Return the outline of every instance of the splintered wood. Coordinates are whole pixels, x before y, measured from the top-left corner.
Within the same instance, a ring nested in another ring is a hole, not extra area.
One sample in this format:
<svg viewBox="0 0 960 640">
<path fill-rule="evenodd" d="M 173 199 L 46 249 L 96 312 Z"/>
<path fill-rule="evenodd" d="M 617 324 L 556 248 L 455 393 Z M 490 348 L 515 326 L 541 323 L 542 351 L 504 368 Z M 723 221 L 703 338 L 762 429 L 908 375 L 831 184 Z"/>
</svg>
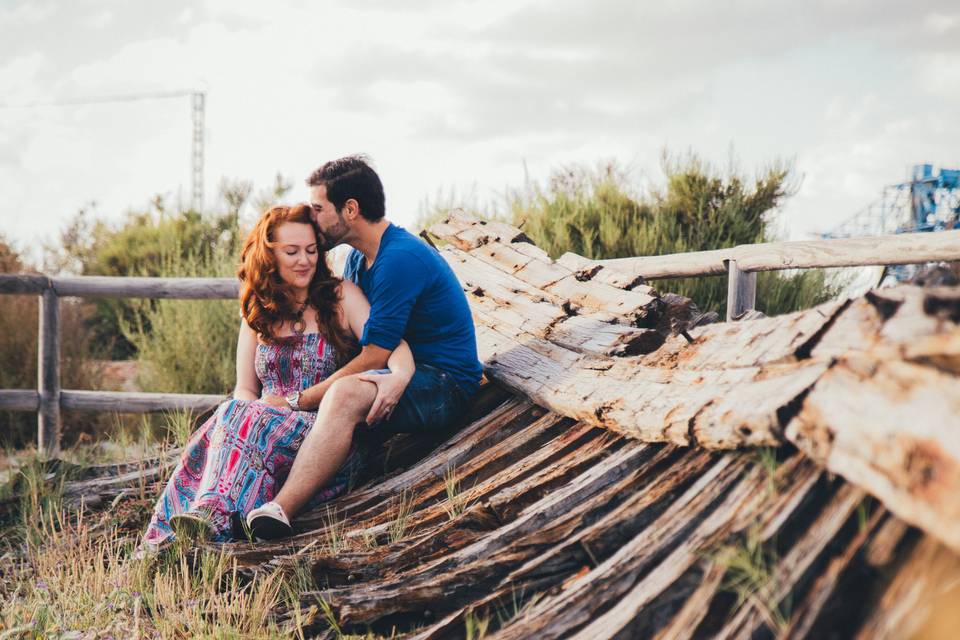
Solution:
<svg viewBox="0 0 960 640">
<path fill-rule="evenodd" d="M 949 637 L 955 626 L 960 578 L 959 473 L 960 292 L 898 288 L 781 317 L 698 326 L 700 315 L 691 302 L 569 257 L 554 263 L 514 227 L 456 216 L 433 229 L 469 297 L 488 378 L 456 433 L 399 436 L 373 448 L 365 477 L 346 495 L 295 518 L 295 537 L 272 544 L 239 542 L 208 549 L 230 554 L 244 576 L 280 570 L 314 582 L 274 611 L 278 623 L 298 623 L 304 637 L 445 638 L 702 638 Z M 169 473 L 170 458 L 108 468 L 74 470 L 64 489 L 67 501 L 106 511 L 138 499 L 146 512 Z M 0 501 L 0 519 L 7 518 L 21 498 Z"/>
<path fill-rule="evenodd" d="M 639 440 L 720 449 L 791 442 L 817 462 L 881 499 L 891 511 L 960 551 L 960 290 L 901 287 L 778 317 L 692 328 L 693 343 L 677 334 L 690 311 L 680 321 L 662 322 L 669 306 L 658 292 L 629 278 L 601 277 L 605 267 L 568 255 L 556 262 L 529 242 L 519 229 L 457 213 L 430 231 L 448 244 L 441 251 L 462 282 L 475 315 L 480 353 L 490 377 L 553 411 Z"/>
<path fill-rule="evenodd" d="M 801 452 L 786 450 L 716 451 L 658 443 L 644 443 L 550 412 L 493 385 L 484 387 L 462 429 L 440 442 L 406 435 L 395 439 L 370 461 L 368 475 L 355 490 L 294 520 L 295 537 L 272 544 L 240 542 L 208 549 L 230 555 L 245 576 L 260 571 L 309 572 L 315 583 L 275 610 L 279 623 L 299 621 L 306 637 L 336 638 L 348 634 L 379 638 L 466 638 L 482 623 L 489 638 L 679 638 L 784 636 L 810 638 L 878 632 L 894 637 L 898 628 L 937 624 L 949 610 L 950 589 L 960 578 L 958 557 L 934 539 L 908 527 L 860 489 L 828 473 Z M 169 472 L 168 459 L 147 461 L 143 477 L 132 477 L 130 465 L 72 470 L 64 492 L 97 510 L 124 511 L 122 500 L 143 504 L 158 493 Z M 911 587 L 931 569 L 936 575 L 916 594 Z"/>
</svg>

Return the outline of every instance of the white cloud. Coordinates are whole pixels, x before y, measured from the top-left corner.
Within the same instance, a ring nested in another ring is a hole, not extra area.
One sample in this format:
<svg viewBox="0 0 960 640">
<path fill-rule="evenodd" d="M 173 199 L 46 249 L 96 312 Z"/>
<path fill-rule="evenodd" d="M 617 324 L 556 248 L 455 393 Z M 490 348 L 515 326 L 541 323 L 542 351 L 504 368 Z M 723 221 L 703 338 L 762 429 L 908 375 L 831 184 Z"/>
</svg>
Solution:
<svg viewBox="0 0 960 640">
<path fill-rule="evenodd" d="M 56 5 L 23 1 L 0 11 L 0 87 L 21 101 L 207 86 L 207 201 L 221 176 L 250 178 L 265 186 L 278 171 L 295 179 L 298 199 L 306 196 L 301 179 L 322 160 L 359 150 L 372 154 L 385 181 L 391 217 L 410 223 L 421 200 L 449 187 L 468 193 L 475 185 L 481 199 L 529 176 L 541 180 L 557 165 L 618 157 L 657 182 L 660 148 L 692 149 L 721 164 L 732 144 L 748 171 L 774 158 L 795 157 L 804 185 L 784 211 L 794 234 L 823 227 L 865 205 L 887 183 L 902 178 L 910 163 L 926 161 L 960 167 L 960 130 L 954 116 L 960 92 L 957 12 L 950 2 L 918 2 L 907 15 L 898 2 L 718 3 L 690 0 L 668 3 L 594 2 L 392 2 L 373 0 L 316 4 L 302 1 L 170 3 L 131 7 L 117 0 Z M 189 192 L 190 106 L 187 98 L 56 110 L 0 111 L 0 178 L 8 208 L 0 210 L 0 230 L 26 239 L 52 235 L 77 208 L 94 199 L 108 216 L 143 203 L 156 192 Z M 64 28 L 84 18 L 92 25 L 87 31 Z"/>
</svg>

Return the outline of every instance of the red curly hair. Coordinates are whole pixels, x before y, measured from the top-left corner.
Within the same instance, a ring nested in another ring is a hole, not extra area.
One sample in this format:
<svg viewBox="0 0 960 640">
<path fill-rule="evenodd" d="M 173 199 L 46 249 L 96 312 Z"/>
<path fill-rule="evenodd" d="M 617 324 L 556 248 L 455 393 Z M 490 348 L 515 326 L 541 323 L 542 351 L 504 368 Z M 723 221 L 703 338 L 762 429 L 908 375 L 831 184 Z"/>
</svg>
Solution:
<svg viewBox="0 0 960 640">
<path fill-rule="evenodd" d="M 312 224 L 309 205 L 299 204 L 292 206 L 273 206 L 263 214 L 244 241 L 238 275 L 241 281 L 240 296 L 241 315 L 264 342 L 273 343 L 280 339 L 275 333 L 282 321 L 295 319 L 302 306 L 297 301 L 293 287 L 281 279 L 273 248 L 275 230 L 285 222 Z M 338 308 L 341 298 L 339 290 L 342 280 L 332 274 L 324 251 L 318 247 L 318 258 L 315 273 L 308 287 L 307 301 L 317 312 L 318 327 L 325 340 L 333 346 L 341 358 L 348 357 L 356 348 L 356 341 L 341 328 L 338 318 Z"/>
</svg>

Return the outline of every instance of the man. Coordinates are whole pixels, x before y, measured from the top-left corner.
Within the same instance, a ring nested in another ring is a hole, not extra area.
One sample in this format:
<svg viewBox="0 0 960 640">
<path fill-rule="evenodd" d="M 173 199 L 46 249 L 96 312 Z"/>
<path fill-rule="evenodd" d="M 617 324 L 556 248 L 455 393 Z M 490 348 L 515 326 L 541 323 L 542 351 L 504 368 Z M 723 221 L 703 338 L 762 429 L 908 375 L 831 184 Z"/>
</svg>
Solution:
<svg viewBox="0 0 960 640">
<path fill-rule="evenodd" d="M 445 428 L 460 417 L 479 385 L 483 368 L 478 360 L 474 325 L 466 298 L 452 270 L 435 249 L 386 219 L 383 187 L 378 175 L 362 156 L 351 156 L 325 163 L 307 179 L 319 244 L 328 250 L 344 242 L 352 247 L 343 275 L 361 287 L 371 304 L 370 314 L 360 340 L 361 352 L 338 372 L 289 401 L 293 409 L 310 410 L 319 406 L 317 420 L 298 452 L 287 480 L 274 500 L 251 512 L 246 519 L 253 535 L 260 539 L 274 539 L 292 534 L 289 521 L 336 472 L 348 455 L 355 426 L 364 422 L 388 433 Z M 384 368 L 388 358 L 403 338 L 413 353 L 417 370 L 409 380 Z"/>
</svg>

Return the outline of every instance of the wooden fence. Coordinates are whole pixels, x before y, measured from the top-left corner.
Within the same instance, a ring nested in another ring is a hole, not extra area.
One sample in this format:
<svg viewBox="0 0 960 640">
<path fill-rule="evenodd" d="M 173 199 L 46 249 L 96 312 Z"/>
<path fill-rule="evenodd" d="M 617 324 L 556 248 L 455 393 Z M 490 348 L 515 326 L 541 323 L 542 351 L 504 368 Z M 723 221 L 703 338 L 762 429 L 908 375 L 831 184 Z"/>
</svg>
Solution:
<svg viewBox="0 0 960 640">
<path fill-rule="evenodd" d="M 217 405 L 224 397 L 214 395 L 143 393 L 67 390 L 60 388 L 60 342 L 59 301 L 60 297 L 124 298 L 233 299 L 238 296 L 239 282 L 229 278 L 57 277 L 26 274 L 0 274 L 0 294 L 34 294 L 40 296 L 39 323 L 38 390 L 0 390 L 0 409 L 38 412 L 38 447 L 46 455 L 55 455 L 59 448 L 62 409 L 101 411 L 146 412 L 176 409 L 202 410 Z M 831 240 L 758 244 L 713 251 L 595 261 L 568 254 L 560 261 L 575 266 L 601 265 L 629 279 L 655 279 L 728 274 L 728 321 L 755 306 L 756 271 L 807 268 L 840 267 L 960 260 L 960 230 L 942 232 Z"/>
</svg>

